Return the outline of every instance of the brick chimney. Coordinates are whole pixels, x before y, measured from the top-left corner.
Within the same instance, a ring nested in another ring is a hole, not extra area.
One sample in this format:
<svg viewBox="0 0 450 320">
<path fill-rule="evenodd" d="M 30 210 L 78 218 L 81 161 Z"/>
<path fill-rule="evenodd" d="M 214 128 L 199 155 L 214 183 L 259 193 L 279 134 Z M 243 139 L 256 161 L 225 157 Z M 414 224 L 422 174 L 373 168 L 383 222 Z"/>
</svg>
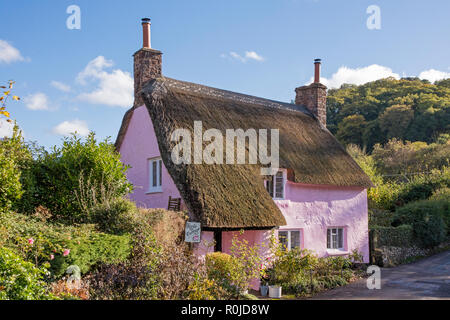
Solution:
<svg viewBox="0 0 450 320">
<path fill-rule="evenodd" d="M 315 67 L 314 82 L 307 86 L 302 86 L 295 89 L 296 95 L 295 104 L 304 106 L 313 113 L 322 125 L 326 127 L 326 107 L 327 87 L 320 83 L 320 75 L 321 59 L 315 59 L 314 61 Z"/>
<path fill-rule="evenodd" d="M 143 36 L 143 47 L 134 54 L 134 98 L 135 96 L 134 105 L 135 107 L 143 105 L 144 103 L 139 93 L 146 82 L 156 78 L 162 76 L 162 52 L 151 48 L 151 31 L 150 29 L 151 23 L 149 18 L 142 18 Z"/>
</svg>

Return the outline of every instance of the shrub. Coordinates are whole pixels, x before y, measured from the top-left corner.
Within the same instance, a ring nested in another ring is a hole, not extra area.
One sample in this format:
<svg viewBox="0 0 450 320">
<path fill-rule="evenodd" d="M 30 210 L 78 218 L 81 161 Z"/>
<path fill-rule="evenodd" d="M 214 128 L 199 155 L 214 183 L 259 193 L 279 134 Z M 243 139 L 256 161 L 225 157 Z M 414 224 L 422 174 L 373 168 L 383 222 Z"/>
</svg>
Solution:
<svg viewBox="0 0 450 320">
<path fill-rule="evenodd" d="M 198 276 L 204 277 L 205 272 L 202 263 L 188 249 L 182 238 L 186 218 L 184 214 L 160 209 L 138 210 L 131 213 L 132 224 L 131 236 L 132 246 L 132 253 L 127 261 L 116 264 L 103 264 L 89 276 L 91 287 L 91 296 L 95 299 L 177 299 L 184 298 L 197 289 L 193 287 L 189 288 Z"/>
<path fill-rule="evenodd" d="M 39 205 L 45 206 L 54 213 L 54 217 L 68 223 L 78 223 L 89 222 L 85 209 L 79 199 L 82 193 L 94 190 L 96 199 L 100 200 L 103 195 L 112 199 L 126 195 L 132 188 L 126 178 L 125 173 L 128 168 L 121 163 L 120 156 L 108 139 L 98 143 L 93 132 L 83 141 L 75 135 L 64 139 L 62 148 L 54 147 L 50 153 L 45 152 L 38 155 L 33 164 L 25 170 L 27 175 L 32 177 L 24 189 L 31 202 L 24 209 L 29 212 Z M 86 185 L 80 184 L 80 181 L 90 182 Z"/>
<path fill-rule="evenodd" d="M 44 268 L 37 268 L 32 263 L 24 261 L 22 258 L 14 253 L 10 249 L 0 247 L 0 300 L 52 300 L 57 298 L 48 292 L 47 284 L 44 282 L 44 278 L 49 274 Z"/>
<path fill-rule="evenodd" d="M 438 215 L 425 215 L 422 219 L 414 222 L 413 226 L 415 234 L 421 241 L 424 247 L 433 247 L 438 245 L 444 241 L 446 237 L 446 229 L 445 224 L 442 217 Z"/>
<path fill-rule="evenodd" d="M 189 286 L 195 279 L 196 275 L 201 274 L 206 274 L 204 265 L 200 259 L 193 255 L 192 251 L 188 250 L 185 243 L 178 245 L 174 244 L 164 246 L 163 253 L 158 268 L 160 275 L 160 282 L 158 290 L 158 297 L 162 299 L 178 299 L 185 298 L 187 293 L 189 292 Z"/>
<path fill-rule="evenodd" d="M 13 159 L 7 157 L 0 148 L 0 208 L 0 212 L 5 212 L 11 209 L 12 206 L 15 201 L 21 197 L 22 191 L 20 180 L 20 172 L 17 167 Z"/>
<path fill-rule="evenodd" d="M 67 267 L 73 264 L 78 265 L 83 273 L 84 273 L 100 262 L 109 262 L 109 263 L 126 260 L 130 252 L 130 235 L 117 236 L 96 232 L 94 225 L 69 226 L 44 222 L 35 218 L 15 213 L 5 213 L 0 215 L 0 226 L 4 227 L 2 232 L 3 236 L 0 240 L 0 245 L 8 247 L 12 249 L 23 258 L 34 263 L 36 265 L 41 265 L 48 262 L 53 276 L 59 276 L 64 274 Z M 65 250 L 68 254 L 64 255 Z"/>
<path fill-rule="evenodd" d="M 391 212 L 387 210 L 373 209 L 369 209 L 369 227 L 382 226 L 387 227 L 391 226 L 392 223 L 394 218 L 394 214 Z"/>
<path fill-rule="evenodd" d="M 242 278 L 244 278 L 244 269 L 242 265 L 239 260 L 235 257 L 231 255 L 225 253 L 219 252 L 207 253 L 205 260 L 208 278 L 213 280 L 219 285 L 226 290 L 231 294 L 235 296 L 239 293 L 236 287 L 236 284 L 243 282 Z"/>
<path fill-rule="evenodd" d="M 256 245 L 249 245 L 248 241 L 245 239 L 242 240 L 238 239 L 237 235 L 234 235 L 232 241 L 230 250 L 230 254 L 237 260 L 239 268 L 236 272 L 235 278 L 233 284 L 237 289 L 239 294 L 241 294 L 247 290 L 251 281 L 255 279 L 259 280 L 260 276 L 263 259 L 261 253 L 262 245 L 254 244 Z M 241 230 L 241 234 L 245 233 Z"/>
<path fill-rule="evenodd" d="M 374 234 L 375 247 L 385 246 L 406 247 L 411 247 L 417 244 L 412 225 L 404 224 L 397 227 L 387 226 L 372 226 L 369 231 Z"/>
<path fill-rule="evenodd" d="M 89 235 L 74 238 L 68 241 L 66 246 L 71 252 L 66 256 L 60 254 L 56 255 L 54 259 L 51 263 L 51 267 L 50 269 L 56 277 L 63 275 L 68 267 L 71 265 L 77 265 L 83 274 L 87 272 L 93 267 L 100 263 L 115 263 L 123 261 L 127 259 L 130 253 L 130 239 L 128 235 L 119 236 L 93 232 L 87 234 Z"/>
<path fill-rule="evenodd" d="M 287 251 L 278 251 L 276 259 L 273 264 L 272 269 L 272 275 L 270 276 L 272 284 L 277 284 L 290 283 L 294 282 L 316 267 L 318 263 L 318 257 L 308 250 L 304 250 L 297 248 Z"/>
<path fill-rule="evenodd" d="M 395 214 L 395 219 L 393 223 L 394 225 L 403 224 L 410 224 L 413 226 L 414 234 L 421 242 L 424 247 L 430 247 L 438 245 L 445 240 L 447 226 L 444 221 L 444 216 L 448 215 L 445 209 L 445 205 L 442 201 L 428 200 L 423 200 L 410 203 L 398 209 Z"/>
<path fill-rule="evenodd" d="M 226 296 L 224 289 L 213 280 L 199 274 L 195 274 L 193 282 L 189 283 L 188 291 L 189 293 L 187 297 L 188 300 L 216 300 Z"/>
<path fill-rule="evenodd" d="M 153 299 L 157 298 L 158 290 L 158 286 L 160 282 L 160 278 L 158 269 L 162 255 L 162 248 L 157 243 L 150 230 L 148 234 L 137 233 L 133 234 L 132 240 L 133 240 L 132 252 L 129 258 L 125 261 L 113 264 L 102 264 L 93 272 L 87 277 L 90 284 L 90 294 L 93 299 L 110 300 L 130 300 Z"/>
<path fill-rule="evenodd" d="M 95 223 L 101 231 L 108 233 L 117 234 L 130 233 L 133 229 L 133 213 L 137 211 L 135 204 L 129 200 L 121 198 L 117 198 L 110 201 L 100 203 L 91 209 L 90 217 L 89 218 L 90 222 Z"/>
<path fill-rule="evenodd" d="M 7 212 L 23 194 L 21 180 L 21 164 L 25 159 L 29 159 L 31 156 L 25 146 L 22 133 L 16 124 L 13 129 L 12 137 L 8 138 L 4 138 L 0 139 L 0 212 Z"/>
</svg>

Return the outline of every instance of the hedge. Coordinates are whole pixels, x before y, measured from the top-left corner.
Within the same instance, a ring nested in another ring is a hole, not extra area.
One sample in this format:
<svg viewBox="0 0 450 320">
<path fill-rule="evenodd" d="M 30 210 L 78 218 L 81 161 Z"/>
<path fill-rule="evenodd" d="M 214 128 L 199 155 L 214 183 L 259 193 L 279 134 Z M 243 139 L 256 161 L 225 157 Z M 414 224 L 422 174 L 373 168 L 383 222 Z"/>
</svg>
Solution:
<svg viewBox="0 0 450 320">
<path fill-rule="evenodd" d="M 375 247 L 387 246 L 402 247 L 410 247 L 414 246 L 418 244 L 416 239 L 414 235 L 414 231 L 412 225 L 401 225 L 397 227 L 393 227 L 375 226 L 371 227 L 371 233 L 373 233 Z"/>
</svg>

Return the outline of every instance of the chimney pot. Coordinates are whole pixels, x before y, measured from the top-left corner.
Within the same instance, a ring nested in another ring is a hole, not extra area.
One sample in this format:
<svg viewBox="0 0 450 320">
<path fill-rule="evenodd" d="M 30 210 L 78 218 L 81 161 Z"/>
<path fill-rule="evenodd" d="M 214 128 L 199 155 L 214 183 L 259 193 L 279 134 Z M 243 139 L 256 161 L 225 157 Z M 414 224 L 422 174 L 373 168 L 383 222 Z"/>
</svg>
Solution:
<svg viewBox="0 0 450 320">
<path fill-rule="evenodd" d="M 150 31 L 151 19 L 147 18 L 143 18 L 142 20 L 143 34 L 143 48 L 151 48 L 151 35 Z"/>
<path fill-rule="evenodd" d="M 314 79 L 314 83 L 320 83 L 320 73 L 321 59 L 316 59 L 314 60 L 315 68 Z"/>
</svg>

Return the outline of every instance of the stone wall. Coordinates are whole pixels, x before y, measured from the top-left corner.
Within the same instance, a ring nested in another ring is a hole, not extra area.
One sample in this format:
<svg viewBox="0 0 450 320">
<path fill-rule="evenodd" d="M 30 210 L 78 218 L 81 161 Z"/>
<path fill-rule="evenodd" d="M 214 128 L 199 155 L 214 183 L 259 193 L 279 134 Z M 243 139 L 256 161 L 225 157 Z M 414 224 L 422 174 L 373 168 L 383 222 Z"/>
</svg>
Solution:
<svg viewBox="0 0 450 320">
<path fill-rule="evenodd" d="M 416 246 L 406 247 L 383 246 L 374 250 L 374 262 L 378 265 L 385 267 L 392 267 L 404 263 L 409 259 L 420 256 L 427 256 L 431 253 L 429 249 L 424 249 Z"/>
</svg>

